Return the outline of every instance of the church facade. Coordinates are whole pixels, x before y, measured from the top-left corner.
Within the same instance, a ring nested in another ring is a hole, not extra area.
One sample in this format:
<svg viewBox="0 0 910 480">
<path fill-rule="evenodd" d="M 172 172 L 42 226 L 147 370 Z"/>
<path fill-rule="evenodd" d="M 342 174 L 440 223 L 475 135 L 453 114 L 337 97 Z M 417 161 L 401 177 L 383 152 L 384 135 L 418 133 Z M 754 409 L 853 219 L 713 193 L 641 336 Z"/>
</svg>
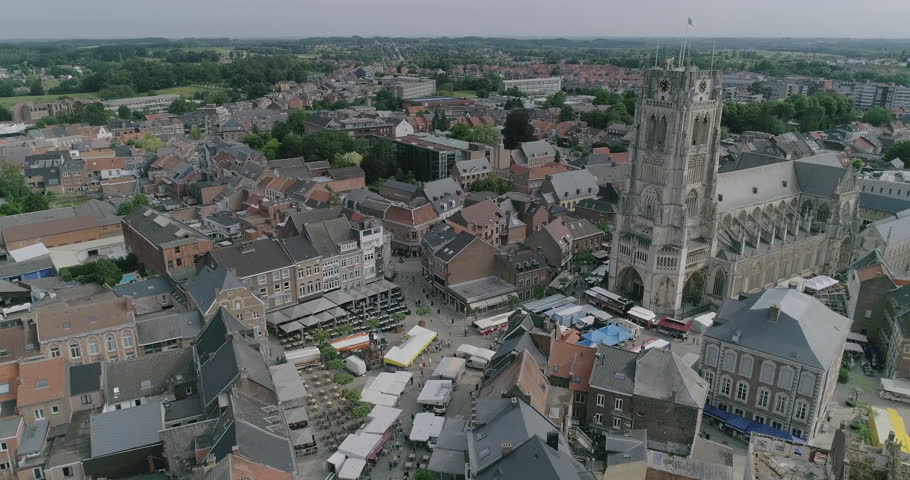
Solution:
<svg viewBox="0 0 910 480">
<path fill-rule="evenodd" d="M 632 171 L 619 207 L 611 253 L 610 288 L 660 315 L 687 317 L 740 292 L 754 292 L 795 276 L 838 271 L 850 262 L 857 232 L 858 194 L 850 160 L 843 153 L 819 150 L 812 155 L 798 159 L 776 159 L 758 164 L 726 166 L 719 170 L 719 148 L 722 108 L 721 72 L 688 68 L 648 69 L 636 114 L 636 123 L 630 151 Z"/>
</svg>

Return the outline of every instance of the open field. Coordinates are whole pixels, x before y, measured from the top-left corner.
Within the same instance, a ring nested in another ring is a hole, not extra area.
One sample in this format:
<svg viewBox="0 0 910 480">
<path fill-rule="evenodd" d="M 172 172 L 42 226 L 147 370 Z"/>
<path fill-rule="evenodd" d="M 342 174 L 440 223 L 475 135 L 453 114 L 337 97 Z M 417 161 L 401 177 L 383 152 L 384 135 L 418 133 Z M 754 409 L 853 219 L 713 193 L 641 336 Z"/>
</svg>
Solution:
<svg viewBox="0 0 910 480">
<path fill-rule="evenodd" d="M 186 97 L 192 97 L 196 92 L 208 93 L 208 92 L 224 90 L 224 88 L 207 86 L 183 86 L 179 87 L 174 87 L 166 89 L 156 90 L 156 93 L 161 95 L 166 94 L 177 94 Z"/>
</svg>

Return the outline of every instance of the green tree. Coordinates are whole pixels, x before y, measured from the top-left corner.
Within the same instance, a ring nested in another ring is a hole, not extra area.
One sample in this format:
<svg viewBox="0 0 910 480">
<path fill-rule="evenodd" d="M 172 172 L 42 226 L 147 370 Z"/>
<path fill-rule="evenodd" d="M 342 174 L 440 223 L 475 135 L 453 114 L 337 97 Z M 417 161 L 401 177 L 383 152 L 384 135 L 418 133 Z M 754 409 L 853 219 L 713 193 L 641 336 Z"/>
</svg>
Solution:
<svg viewBox="0 0 910 480">
<path fill-rule="evenodd" d="M 402 100 L 398 97 L 388 88 L 383 88 L 376 93 L 375 100 L 375 105 L 378 110 L 385 110 L 394 111 L 401 110 L 402 106 Z"/>
<path fill-rule="evenodd" d="M 122 277 L 122 273 L 119 267 L 115 261 L 107 257 L 103 257 L 93 262 L 86 264 L 63 268 L 59 271 L 61 278 L 65 281 L 75 281 L 81 284 L 92 283 L 106 284 L 110 286 L 114 286 L 118 284 Z"/>
<path fill-rule="evenodd" d="M 323 357 L 327 362 L 338 357 L 338 352 L 333 346 L 329 345 L 324 345 L 320 351 Z"/>
<path fill-rule="evenodd" d="M 560 122 L 570 121 L 574 121 L 576 118 L 574 109 L 569 105 L 563 105 L 560 110 L 559 119 Z"/>
<path fill-rule="evenodd" d="M 446 131 L 450 129 L 450 123 L 445 112 L 442 108 L 437 107 L 434 112 L 434 115 L 431 124 L 431 130 Z"/>
<path fill-rule="evenodd" d="M 473 126 L 469 126 L 463 123 L 455 123 L 449 130 L 449 137 L 469 142 L 480 143 L 492 146 L 498 146 L 500 139 L 500 135 L 497 129 L 492 124 L 480 124 Z"/>
<path fill-rule="evenodd" d="M 187 101 L 184 97 L 180 97 L 171 102 L 168 108 L 168 112 L 172 114 L 179 115 L 185 114 L 193 111 L 195 106 L 191 102 Z"/>
<path fill-rule="evenodd" d="M 268 160 L 273 160 L 278 158 L 281 146 L 281 144 L 278 139 L 274 138 L 268 138 L 259 150 L 265 155 Z"/>
<path fill-rule="evenodd" d="M 334 379 L 335 383 L 339 385 L 346 385 L 352 383 L 353 379 L 353 376 L 347 373 L 340 372 L 335 374 Z"/>
<path fill-rule="evenodd" d="M 520 302 L 520 298 L 516 295 L 513 294 L 508 297 L 507 301 L 509 310 L 515 310 L 519 304 Z"/>
<path fill-rule="evenodd" d="M 510 180 L 500 177 L 494 172 L 485 178 L 474 182 L 471 186 L 471 190 L 477 192 L 484 192 L 484 191 L 496 193 L 498 195 L 504 194 L 512 190 L 512 183 Z"/>
<path fill-rule="evenodd" d="M 326 330 L 322 329 L 317 329 L 319 330 L 314 331 L 312 336 L 315 344 L 318 345 L 322 345 L 327 342 L 329 338 L 329 334 Z"/>
<path fill-rule="evenodd" d="M 366 325 L 368 329 L 374 330 L 379 328 L 381 324 L 381 320 L 375 317 L 371 318 L 366 320 L 365 325 Z"/>
<path fill-rule="evenodd" d="M 535 299 L 540 299 L 544 298 L 547 294 L 547 289 L 546 285 L 539 284 L 532 287 L 532 294 Z"/>
<path fill-rule="evenodd" d="M 43 87 L 40 79 L 34 78 L 28 83 L 29 89 L 29 95 L 35 96 L 44 95 L 45 91 Z"/>
<path fill-rule="evenodd" d="M 322 160 L 332 162 L 337 155 L 342 155 L 349 152 L 356 152 L 361 153 L 367 151 L 368 145 L 364 140 L 351 138 L 346 132 L 337 130 L 322 130 L 302 137 L 294 134 L 287 135 L 282 143 L 281 152 L 282 158 L 289 158 L 302 156 L 308 161 Z"/>
<path fill-rule="evenodd" d="M 13 163 L 3 162 L 0 166 L 0 197 L 6 201 L 0 207 L 0 215 L 12 215 L 44 210 L 48 209 L 53 195 L 34 192 L 27 186 L 24 176 Z"/>
<path fill-rule="evenodd" d="M 900 159 L 905 162 L 910 162 L 910 141 L 901 141 L 895 143 L 885 151 L 883 158 L 886 161 L 890 161 L 896 158 Z"/>
<path fill-rule="evenodd" d="M 355 390 L 350 390 L 345 393 L 345 397 L 350 403 L 355 404 L 360 401 L 361 397 L 361 393 L 359 391 Z"/>
<path fill-rule="evenodd" d="M 566 98 L 566 94 L 561 91 L 550 95 L 546 97 L 546 98 L 542 105 L 541 104 L 542 108 L 562 108 L 565 104 Z"/>
<path fill-rule="evenodd" d="M 506 100 L 504 107 L 506 110 L 510 110 L 524 108 L 524 101 L 520 98 L 515 97 L 511 97 Z"/>
<path fill-rule="evenodd" d="M 395 165 L 390 141 L 382 139 L 377 139 L 369 148 L 360 165 L 364 171 L 367 183 L 372 183 L 381 179 L 387 178 L 394 174 Z"/>
<path fill-rule="evenodd" d="M 582 248 L 573 255 L 572 261 L 575 265 L 582 266 L 586 266 L 591 265 L 595 263 L 595 259 L 590 249 L 591 248 Z"/>
<path fill-rule="evenodd" d="M 12 119 L 12 114 L 9 109 L 4 106 L 0 105 L 0 121 L 11 121 Z"/>
<path fill-rule="evenodd" d="M 349 335 L 353 332 L 353 328 L 352 325 L 348 324 L 343 324 L 338 327 L 337 330 L 340 335 Z"/>
<path fill-rule="evenodd" d="M 131 85 L 113 85 L 113 86 L 99 90 L 98 95 L 101 98 L 106 100 L 115 99 L 134 97 L 136 96 L 136 92 Z"/>
<path fill-rule="evenodd" d="M 192 127 L 189 134 L 191 139 L 194 140 L 200 140 L 202 137 L 202 133 L 199 127 L 193 126 L 195 127 Z"/>
<path fill-rule="evenodd" d="M 302 110 L 297 109 L 289 111 L 287 125 L 290 132 L 299 135 L 304 135 L 305 123 L 309 116 L 309 112 Z"/>
<path fill-rule="evenodd" d="M 855 157 L 852 161 L 852 166 L 854 170 L 860 170 L 864 167 L 864 163 L 862 159 L 856 158 Z"/>
<path fill-rule="evenodd" d="M 143 149 L 149 152 L 157 152 L 159 149 L 164 147 L 164 142 L 152 135 L 145 135 L 142 139 L 138 140 L 132 140 L 127 143 Z"/>
<path fill-rule="evenodd" d="M 137 208 L 141 205 L 146 206 L 151 206 L 148 199 L 144 194 L 140 194 L 135 196 L 131 199 L 121 204 L 118 208 L 116 214 L 119 216 L 123 216 L 127 215 Z"/>
<path fill-rule="evenodd" d="M 357 418 L 363 418 L 367 416 L 371 412 L 372 408 L 367 404 L 363 403 L 360 403 L 354 407 L 353 407 L 352 411 L 356 419 Z"/>
<path fill-rule="evenodd" d="M 265 144 L 266 139 L 260 134 L 252 133 L 247 135 L 243 138 L 243 142 L 251 148 L 258 150 Z"/>
<path fill-rule="evenodd" d="M 893 120 L 893 116 L 888 110 L 881 107 L 874 107 L 866 112 L 862 118 L 863 122 L 871 124 L 875 126 L 882 126 L 889 125 Z"/>
<path fill-rule="evenodd" d="M 363 159 L 363 155 L 357 152 L 346 152 L 348 153 L 340 154 L 336 155 L 332 162 L 333 167 L 338 168 L 348 167 L 353 166 L 359 166 Z"/>
<path fill-rule="evenodd" d="M 510 87 L 510 88 L 503 91 L 503 95 L 515 98 L 523 98 L 527 95 L 515 86 Z"/>
<path fill-rule="evenodd" d="M 523 108 L 518 110 L 513 110 L 508 113 L 502 133 L 504 146 L 508 149 L 515 149 L 521 143 L 535 140 L 534 130 L 530 123 L 528 111 Z"/>
<path fill-rule="evenodd" d="M 340 358 L 334 358 L 330 360 L 328 360 L 326 364 L 329 369 L 334 370 L 338 370 L 343 368 L 344 366 L 344 361 Z"/>
<path fill-rule="evenodd" d="M 398 313 L 392 314 L 391 318 L 392 318 L 395 323 L 399 324 L 403 322 L 406 318 L 406 314 L 400 312 Z"/>
<path fill-rule="evenodd" d="M 429 470 L 424 468 L 419 468 L 415 472 L 414 480 L 433 480 L 433 474 Z"/>
<path fill-rule="evenodd" d="M 132 111 L 126 105 L 122 105 L 118 108 L 117 112 L 117 116 L 121 119 L 123 119 L 128 120 L 132 118 Z"/>
</svg>

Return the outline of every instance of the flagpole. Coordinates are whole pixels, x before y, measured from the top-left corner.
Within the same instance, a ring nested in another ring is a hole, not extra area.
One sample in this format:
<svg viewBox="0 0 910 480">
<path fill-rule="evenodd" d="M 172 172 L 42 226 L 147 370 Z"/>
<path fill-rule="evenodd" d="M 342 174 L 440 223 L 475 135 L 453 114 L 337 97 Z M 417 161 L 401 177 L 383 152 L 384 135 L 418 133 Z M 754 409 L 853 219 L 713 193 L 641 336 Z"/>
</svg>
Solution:
<svg viewBox="0 0 910 480">
<path fill-rule="evenodd" d="M 714 40 L 712 44 L 712 48 L 711 65 L 711 69 L 713 72 L 714 66 L 714 61 L 716 46 L 716 40 Z"/>
</svg>

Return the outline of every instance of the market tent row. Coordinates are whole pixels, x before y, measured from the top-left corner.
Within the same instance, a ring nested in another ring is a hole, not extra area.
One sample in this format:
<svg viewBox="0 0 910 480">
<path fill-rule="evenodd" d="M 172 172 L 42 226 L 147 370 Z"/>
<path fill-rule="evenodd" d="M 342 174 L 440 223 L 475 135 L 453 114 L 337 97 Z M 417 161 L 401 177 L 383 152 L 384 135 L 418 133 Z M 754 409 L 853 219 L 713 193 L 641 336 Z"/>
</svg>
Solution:
<svg viewBox="0 0 910 480">
<path fill-rule="evenodd" d="M 523 308 L 531 313 L 540 314 L 546 311 L 561 307 L 565 305 L 576 304 L 577 300 L 575 297 L 562 295 L 563 294 L 556 294 L 540 299 L 526 302 L 523 304 Z"/>
<path fill-rule="evenodd" d="M 436 337 L 438 333 L 420 326 L 415 326 L 407 332 L 405 341 L 399 346 L 392 347 L 384 357 L 384 363 L 404 368 L 409 368 L 414 361 L 430 344 Z"/>
<path fill-rule="evenodd" d="M 366 424 L 355 432 L 347 436 L 339 446 L 337 452 L 330 457 L 329 461 L 336 469 L 341 464 L 339 471 L 344 468 L 344 464 L 351 459 L 370 460 L 375 460 L 384 445 L 391 437 L 392 427 L 399 418 L 402 410 L 395 408 L 377 405 L 371 411 L 368 415 Z"/>
<path fill-rule="evenodd" d="M 368 348 L 370 344 L 370 333 L 359 333 L 356 334 L 336 339 L 329 342 L 330 345 L 337 351 L 355 351 Z"/>
<path fill-rule="evenodd" d="M 519 310 L 515 310 L 481 319 L 475 320 L 472 324 L 483 334 L 500 329 L 507 328 L 510 316 Z"/>
<path fill-rule="evenodd" d="M 480 348 L 469 344 L 461 344 L 456 351 L 456 356 L 464 358 L 478 357 L 488 362 L 492 360 L 496 352 L 492 350 Z"/>
<path fill-rule="evenodd" d="M 629 340 L 634 337 L 631 332 L 624 328 L 616 325 L 609 325 L 600 329 L 589 332 L 582 335 L 583 340 L 579 341 L 578 344 L 584 346 L 590 346 L 600 344 L 608 346 L 614 346 Z"/>
<path fill-rule="evenodd" d="M 892 408 L 888 408 L 872 407 L 869 417 L 869 424 L 872 435 L 872 444 L 876 447 L 881 447 L 887 439 L 890 433 L 893 432 L 895 436 L 895 441 L 901 445 L 901 450 L 905 453 L 910 453 L 910 436 L 908 436 L 903 418 L 898 411 Z"/>
<path fill-rule="evenodd" d="M 596 320 L 602 323 L 606 323 L 615 317 L 591 305 L 566 305 L 561 307 L 550 309 L 543 314 L 552 321 L 562 326 L 573 326 L 579 328 L 583 328 L 590 327 Z"/>
<path fill-rule="evenodd" d="M 412 378 L 412 373 L 405 371 L 392 372 L 382 372 L 374 378 L 368 380 L 361 393 L 361 401 L 375 405 L 380 405 L 390 407 L 394 407 L 397 403 L 399 398 Z"/>
<path fill-rule="evenodd" d="M 805 444 L 804 440 L 794 436 L 789 433 L 757 421 L 752 421 L 737 415 L 724 411 L 719 408 L 706 404 L 704 408 L 704 413 L 720 422 L 728 428 L 747 435 L 751 435 L 753 433 L 780 438 L 791 442 Z"/>
<path fill-rule="evenodd" d="M 409 437 L 410 440 L 416 442 L 426 442 L 432 439 L 438 438 L 443 428 L 445 421 L 445 417 L 435 415 L 429 412 L 422 412 L 415 415 L 413 425 Z"/>
</svg>

